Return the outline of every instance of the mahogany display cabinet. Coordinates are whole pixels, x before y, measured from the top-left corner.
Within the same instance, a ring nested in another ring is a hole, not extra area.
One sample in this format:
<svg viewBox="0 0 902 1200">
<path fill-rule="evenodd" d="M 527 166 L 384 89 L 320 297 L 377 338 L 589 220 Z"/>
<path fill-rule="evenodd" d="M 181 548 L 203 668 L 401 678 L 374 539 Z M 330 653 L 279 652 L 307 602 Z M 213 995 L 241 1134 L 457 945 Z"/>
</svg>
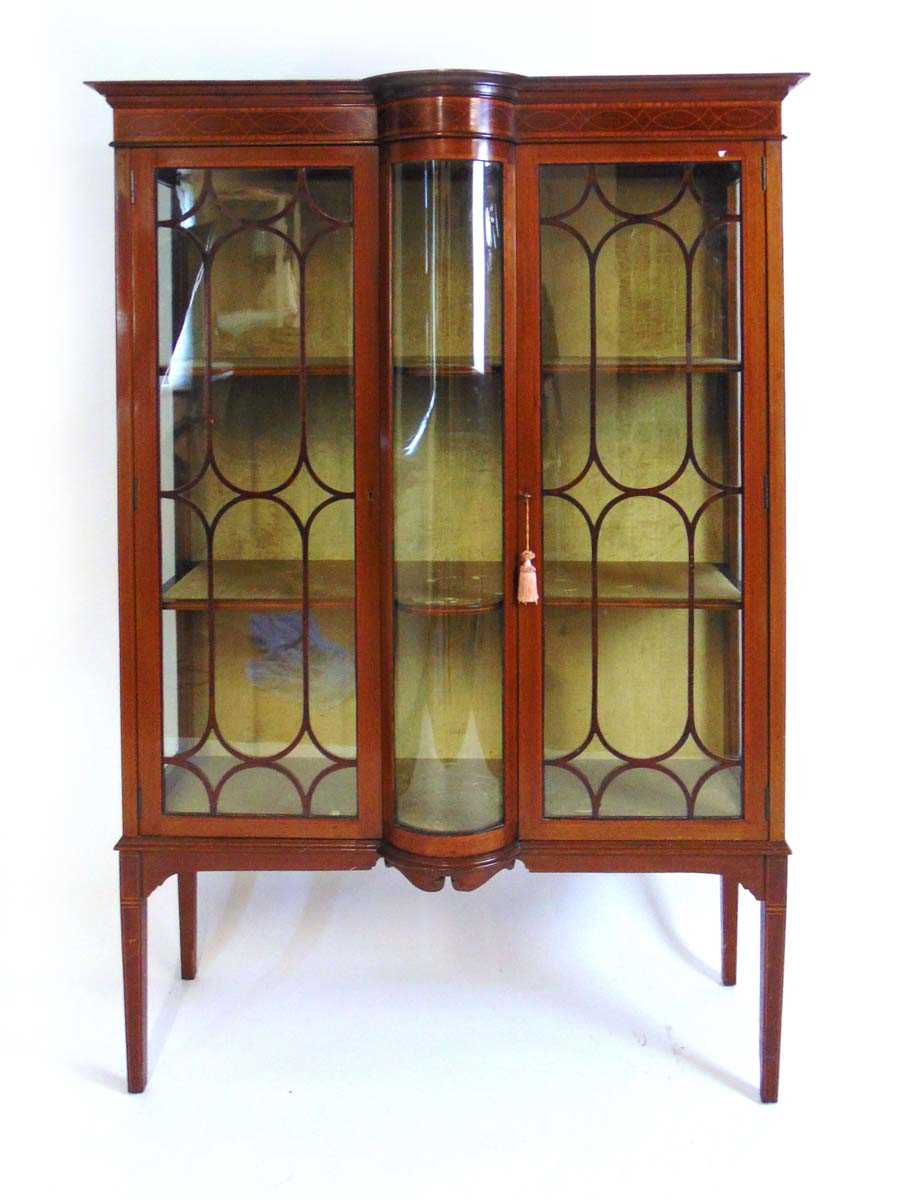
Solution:
<svg viewBox="0 0 902 1200">
<path fill-rule="evenodd" d="M 198 871 L 371 869 L 381 857 L 420 889 L 474 889 L 519 860 L 532 872 L 702 872 L 721 877 L 723 983 L 735 982 L 738 885 L 751 890 L 762 911 L 761 1099 L 777 1099 L 788 848 L 784 840 L 784 456 L 781 243 L 781 100 L 802 75 L 554 78 L 454 71 L 401 73 L 353 81 L 93 83 L 115 109 L 118 413 L 124 835 L 119 844 L 129 1090 L 146 1086 L 147 896 L 177 875 L 183 978 L 195 976 Z"/>
</svg>

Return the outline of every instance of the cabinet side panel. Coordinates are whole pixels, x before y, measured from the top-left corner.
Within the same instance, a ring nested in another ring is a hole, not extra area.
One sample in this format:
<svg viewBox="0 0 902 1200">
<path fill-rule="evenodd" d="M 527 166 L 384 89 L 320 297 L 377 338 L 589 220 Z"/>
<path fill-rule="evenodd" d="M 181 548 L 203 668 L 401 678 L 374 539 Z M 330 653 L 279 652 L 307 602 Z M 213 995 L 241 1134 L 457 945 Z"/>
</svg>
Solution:
<svg viewBox="0 0 902 1200">
<path fill-rule="evenodd" d="M 765 222 L 762 158 L 765 144 L 748 148 L 743 181 L 744 230 L 743 245 L 743 357 L 745 381 L 745 401 L 743 415 L 743 531 L 745 572 L 744 619 L 742 654 L 743 677 L 744 817 L 753 824 L 757 836 L 765 835 L 765 790 L 767 782 L 767 712 L 768 708 L 767 633 L 767 517 L 766 504 L 767 380 Z"/>
<path fill-rule="evenodd" d="M 134 469 L 133 450 L 132 359 L 132 240 L 130 190 L 130 152 L 120 150 L 115 153 L 115 186 L 116 360 L 118 475 L 119 621 L 121 746 L 123 834 L 130 837 L 138 833 L 137 782 L 135 584 L 134 573 L 133 488 Z"/>
<path fill-rule="evenodd" d="M 770 756 L 769 773 L 769 827 L 772 840 L 782 840 L 785 835 L 784 808 L 785 772 L 785 702 L 786 634 L 785 625 L 786 557 L 784 313 L 783 294 L 781 146 L 779 142 L 768 142 L 766 148 L 767 176 L 766 212 L 768 329 L 769 455 L 770 500 L 769 517 L 769 622 L 770 696 L 769 719 Z"/>
</svg>

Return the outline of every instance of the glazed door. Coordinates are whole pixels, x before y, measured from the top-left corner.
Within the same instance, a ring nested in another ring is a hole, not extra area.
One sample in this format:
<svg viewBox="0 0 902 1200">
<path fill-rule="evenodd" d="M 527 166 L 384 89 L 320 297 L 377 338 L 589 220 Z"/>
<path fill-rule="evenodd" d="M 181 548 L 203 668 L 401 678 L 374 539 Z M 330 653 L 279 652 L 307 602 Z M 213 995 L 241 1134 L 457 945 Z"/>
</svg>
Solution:
<svg viewBox="0 0 902 1200">
<path fill-rule="evenodd" d="M 380 830 L 377 509 L 375 151 L 303 149 L 134 153 L 136 474 L 141 832 L 215 835 L 374 836 Z"/>
<path fill-rule="evenodd" d="M 532 493 L 540 604 L 520 607 L 521 681 L 521 830 L 527 838 L 763 836 L 766 769 L 766 391 L 763 297 L 763 203 L 760 145 L 711 145 L 524 148 L 518 159 L 521 343 L 521 478 L 523 491 Z"/>
<path fill-rule="evenodd" d="M 450 143 L 408 143 L 390 146 L 385 170 L 388 312 L 387 498 L 384 537 L 387 588 L 385 662 L 390 665 L 389 737 L 386 752 L 386 821 L 394 846 L 432 855 L 474 853 L 504 844 L 513 837 L 516 746 L 516 615 L 513 599 L 515 453 L 513 314 L 507 291 L 512 281 L 513 186 L 509 146 L 461 140 Z"/>
</svg>

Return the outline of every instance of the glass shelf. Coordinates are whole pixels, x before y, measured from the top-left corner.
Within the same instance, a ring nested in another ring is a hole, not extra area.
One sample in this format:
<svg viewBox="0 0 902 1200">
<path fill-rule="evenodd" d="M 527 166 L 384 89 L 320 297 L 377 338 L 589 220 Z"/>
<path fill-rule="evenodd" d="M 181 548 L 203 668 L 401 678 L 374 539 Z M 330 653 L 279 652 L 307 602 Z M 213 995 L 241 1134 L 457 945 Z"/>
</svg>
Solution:
<svg viewBox="0 0 902 1200">
<path fill-rule="evenodd" d="M 416 375 L 450 377 L 462 376 L 467 377 L 473 376 L 478 377 L 501 371 L 503 364 L 498 359 L 486 359 L 478 363 L 464 357 L 438 356 L 434 358 L 402 358 L 394 360 L 393 369 L 397 373 Z"/>
<path fill-rule="evenodd" d="M 446 760 L 421 757 L 417 759 L 398 757 L 395 764 L 396 774 L 403 803 L 399 808 L 399 825 L 436 834 L 452 830 L 472 833 L 496 826 L 501 821 L 502 759 L 470 759 L 457 757 Z"/>
<path fill-rule="evenodd" d="M 396 578 L 395 603 L 403 611 L 433 612 L 437 614 L 470 613 L 491 611 L 501 606 L 503 598 L 503 571 L 501 562 L 432 560 L 434 561 L 398 561 L 395 565 Z"/>
</svg>

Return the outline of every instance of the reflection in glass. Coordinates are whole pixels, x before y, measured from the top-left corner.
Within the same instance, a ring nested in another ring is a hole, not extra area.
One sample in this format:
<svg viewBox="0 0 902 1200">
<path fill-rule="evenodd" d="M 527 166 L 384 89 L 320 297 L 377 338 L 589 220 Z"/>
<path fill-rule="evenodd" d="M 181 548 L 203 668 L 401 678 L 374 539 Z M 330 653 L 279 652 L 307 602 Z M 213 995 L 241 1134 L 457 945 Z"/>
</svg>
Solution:
<svg viewBox="0 0 902 1200">
<path fill-rule="evenodd" d="M 356 816 L 356 702 L 354 660 L 354 506 L 353 311 L 351 171 L 332 169 L 184 169 L 158 173 L 158 288 L 159 304 L 161 545 L 163 594 L 164 766 L 165 812 L 231 815 Z"/>
<path fill-rule="evenodd" d="M 738 163 L 544 166 L 540 172 L 541 236 L 544 615 L 545 810 L 548 817 L 740 817 L 741 505 L 740 219 Z"/>
<path fill-rule="evenodd" d="M 503 401 L 501 297 L 501 165 L 463 160 L 395 165 L 392 182 L 393 239 L 392 280 L 395 663 L 395 768 L 398 823 L 429 832 L 470 832 L 499 824 L 503 817 L 502 760 L 502 435 Z"/>
</svg>

